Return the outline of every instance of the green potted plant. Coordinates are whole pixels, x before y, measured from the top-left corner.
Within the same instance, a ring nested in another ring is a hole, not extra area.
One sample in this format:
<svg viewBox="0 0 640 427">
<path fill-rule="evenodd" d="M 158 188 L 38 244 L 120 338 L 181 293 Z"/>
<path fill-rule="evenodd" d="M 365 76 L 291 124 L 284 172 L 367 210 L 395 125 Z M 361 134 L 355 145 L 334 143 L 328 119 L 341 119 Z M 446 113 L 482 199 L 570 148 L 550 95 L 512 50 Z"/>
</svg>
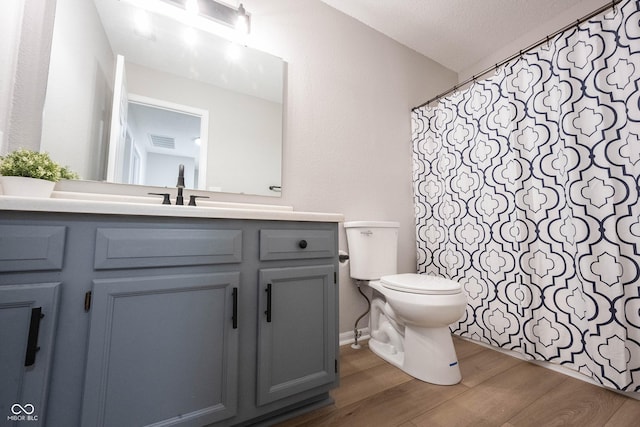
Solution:
<svg viewBox="0 0 640 427">
<path fill-rule="evenodd" d="M 23 149 L 19 149 L 0 158 L 0 184 L 2 187 L 4 195 L 31 197 L 49 197 L 54 187 L 56 182 L 62 179 L 78 179 L 78 175 L 67 168 L 58 164 L 51 159 L 48 153 L 44 153 Z"/>
</svg>

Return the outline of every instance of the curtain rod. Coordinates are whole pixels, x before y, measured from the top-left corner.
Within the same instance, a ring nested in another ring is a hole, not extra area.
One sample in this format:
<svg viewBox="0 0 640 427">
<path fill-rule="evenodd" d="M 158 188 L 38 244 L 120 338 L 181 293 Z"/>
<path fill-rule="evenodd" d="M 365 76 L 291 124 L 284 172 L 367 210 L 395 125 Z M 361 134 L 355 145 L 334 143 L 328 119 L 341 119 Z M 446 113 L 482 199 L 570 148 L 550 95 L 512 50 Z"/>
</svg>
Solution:
<svg viewBox="0 0 640 427">
<path fill-rule="evenodd" d="M 413 108 L 412 111 L 423 107 L 431 103 L 440 99 L 464 86 L 477 80 L 477 78 L 485 75 L 494 70 L 495 70 L 541 45 L 548 42 L 556 36 L 574 27 L 578 26 L 582 23 L 601 13 L 606 11 L 611 8 L 615 9 L 616 5 L 624 0 L 612 0 L 611 2 L 601 7 L 576 21 L 571 23 L 520 51 L 512 55 L 506 59 L 498 63 L 494 66 L 490 67 L 460 83 L 455 85 L 448 90 Z"/>
</svg>

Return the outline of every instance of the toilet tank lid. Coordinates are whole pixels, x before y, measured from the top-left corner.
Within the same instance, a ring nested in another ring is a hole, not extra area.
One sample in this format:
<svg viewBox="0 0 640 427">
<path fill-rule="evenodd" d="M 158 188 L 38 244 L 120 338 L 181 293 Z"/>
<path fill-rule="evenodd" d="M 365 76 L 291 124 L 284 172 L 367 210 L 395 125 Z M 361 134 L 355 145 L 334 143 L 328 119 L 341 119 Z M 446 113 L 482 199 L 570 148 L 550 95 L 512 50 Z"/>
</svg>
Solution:
<svg viewBox="0 0 640 427">
<path fill-rule="evenodd" d="M 387 221 L 351 221 L 343 223 L 344 228 L 399 228 L 400 224 L 399 222 Z"/>
<path fill-rule="evenodd" d="M 420 274 L 407 273 L 384 276 L 380 279 L 382 285 L 390 289 L 411 293 L 422 294 L 456 294 L 461 292 L 462 287 L 458 282 L 448 279 L 442 277 L 425 274 Z"/>
</svg>

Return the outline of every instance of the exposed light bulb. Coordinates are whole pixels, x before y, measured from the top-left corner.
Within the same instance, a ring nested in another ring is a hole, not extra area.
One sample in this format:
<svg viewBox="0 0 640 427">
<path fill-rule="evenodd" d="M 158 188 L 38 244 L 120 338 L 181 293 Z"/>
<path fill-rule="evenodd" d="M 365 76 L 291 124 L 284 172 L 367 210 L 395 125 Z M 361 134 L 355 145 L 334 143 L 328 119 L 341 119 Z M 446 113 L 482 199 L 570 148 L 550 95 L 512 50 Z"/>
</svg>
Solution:
<svg viewBox="0 0 640 427">
<path fill-rule="evenodd" d="M 138 10 L 134 18 L 135 26 L 135 30 L 141 35 L 145 37 L 151 35 L 152 31 L 151 19 L 148 13 L 144 10 Z"/>
<path fill-rule="evenodd" d="M 244 8 L 242 3 L 240 3 L 239 7 L 237 12 L 236 29 L 244 34 L 249 34 L 249 17 L 246 12 Z"/>
</svg>

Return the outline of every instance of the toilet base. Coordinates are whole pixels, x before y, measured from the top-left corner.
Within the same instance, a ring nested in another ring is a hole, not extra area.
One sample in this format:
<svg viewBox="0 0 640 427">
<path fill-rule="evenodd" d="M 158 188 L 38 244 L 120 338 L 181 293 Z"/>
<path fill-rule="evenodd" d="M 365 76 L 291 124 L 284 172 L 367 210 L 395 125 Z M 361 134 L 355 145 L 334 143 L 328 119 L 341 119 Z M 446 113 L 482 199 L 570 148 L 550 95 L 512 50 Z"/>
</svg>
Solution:
<svg viewBox="0 0 640 427">
<path fill-rule="evenodd" d="M 384 360 L 390 363 L 400 369 L 403 369 L 404 357 L 404 351 L 398 351 L 391 345 L 387 343 L 384 343 L 373 338 L 370 338 L 368 344 L 369 347 L 372 352 Z"/>
<path fill-rule="evenodd" d="M 453 385 L 459 383 L 462 378 L 449 327 L 431 328 L 420 328 L 405 324 L 404 351 L 394 351 L 393 346 L 374 339 L 369 339 L 369 348 L 378 356 L 416 378 L 429 383 L 440 385 Z"/>
<path fill-rule="evenodd" d="M 449 327 L 423 328 L 405 325 L 405 356 L 402 369 L 409 374 L 423 381 L 440 385 L 453 385 L 459 383 L 462 378 Z"/>
</svg>

